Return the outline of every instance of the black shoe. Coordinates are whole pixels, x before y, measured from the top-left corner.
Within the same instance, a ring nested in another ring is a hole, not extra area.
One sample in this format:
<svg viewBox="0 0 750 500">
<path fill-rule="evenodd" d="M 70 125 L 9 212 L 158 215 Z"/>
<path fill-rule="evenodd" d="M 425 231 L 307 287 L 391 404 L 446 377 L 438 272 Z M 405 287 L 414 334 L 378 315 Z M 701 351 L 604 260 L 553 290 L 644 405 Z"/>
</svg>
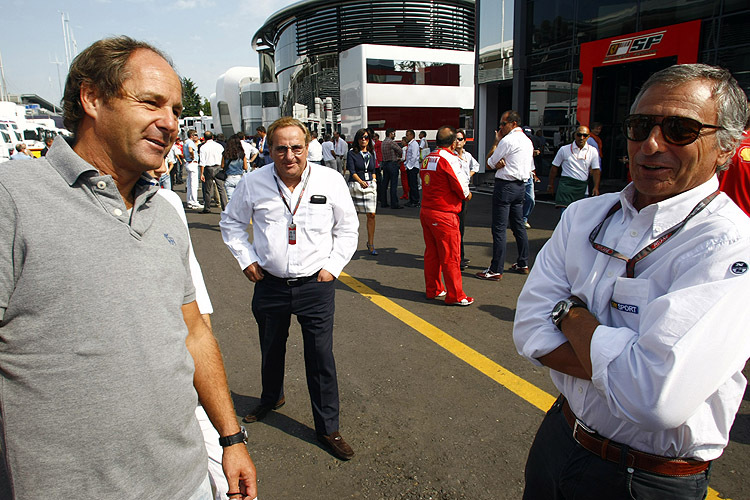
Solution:
<svg viewBox="0 0 750 500">
<path fill-rule="evenodd" d="M 251 423 L 263 420 L 267 415 L 270 411 L 280 409 L 285 403 L 285 398 L 283 397 L 273 405 L 265 404 L 261 404 L 256 407 L 247 415 L 243 418 L 243 422 L 247 423 Z"/>
<path fill-rule="evenodd" d="M 338 431 L 336 431 L 329 435 L 325 435 L 319 434 L 317 437 L 320 442 L 329 448 L 329 451 L 336 457 L 342 460 L 350 460 L 354 455 L 352 448 L 348 445 Z"/>
<path fill-rule="evenodd" d="M 208 208 L 204 208 L 202 211 L 202 213 L 212 213 L 210 209 Z"/>
</svg>

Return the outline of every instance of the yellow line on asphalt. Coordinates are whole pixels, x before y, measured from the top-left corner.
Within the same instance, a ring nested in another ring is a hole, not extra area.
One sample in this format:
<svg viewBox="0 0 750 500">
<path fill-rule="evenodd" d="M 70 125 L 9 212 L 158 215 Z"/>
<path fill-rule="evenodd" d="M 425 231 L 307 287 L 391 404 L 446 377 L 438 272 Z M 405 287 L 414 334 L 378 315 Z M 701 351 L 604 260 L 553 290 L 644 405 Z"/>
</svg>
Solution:
<svg viewBox="0 0 750 500">
<path fill-rule="evenodd" d="M 551 407 L 556 398 L 545 391 L 524 380 L 465 344 L 452 337 L 443 331 L 385 297 L 346 273 L 342 272 L 339 277 L 340 281 L 356 292 L 372 301 L 373 303 L 449 352 L 487 376 L 545 413 Z M 720 500 L 719 493 L 709 487 L 707 500 Z"/>
<path fill-rule="evenodd" d="M 342 272 L 338 279 L 356 292 L 371 300 L 375 304 L 437 344 L 508 389 L 515 394 L 545 412 L 551 407 L 555 400 L 553 396 L 514 374 L 475 350 L 452 337 L 443 331 L 373 290 L 349 275 Z"/>
</svg>

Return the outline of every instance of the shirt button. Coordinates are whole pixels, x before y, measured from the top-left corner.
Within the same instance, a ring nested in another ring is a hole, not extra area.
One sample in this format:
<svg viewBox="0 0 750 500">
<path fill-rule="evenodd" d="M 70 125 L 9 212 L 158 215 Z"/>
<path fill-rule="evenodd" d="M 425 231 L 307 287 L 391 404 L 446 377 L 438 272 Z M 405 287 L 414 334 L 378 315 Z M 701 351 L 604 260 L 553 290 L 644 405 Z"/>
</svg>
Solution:
<svg viewBox="0 0 750 500">
<path fill-rule="evenodd" d="M 98 181 L 97 183 L 97 187 L 100 189 L 106 189 L 107 185 L 105 181 Z"/>
<path fill-rule="evenodd" d="M 123 214 L 122 210 L 119 209 L 119 208 L 115 208 L 113 212 L 115 216 L 119 217 L 120 216 Z"/>
<path fill-rule="evenodd" d="M 610 278 L 612 277 L 614 273 L 612 271 L 608 271 L 610 272 L 607 272 L 607 277 L 611 277 Z"/>
<path fill-rule="evenodd" d="M 633 231 L 632 230 L 630 234 L 633 238 L 634 237 L 638 236 L 638 232 L 634 230 Z"/>
<path fill-rule="evenodd" d="M 582 394 L 583 390 L 584 389 L 580 386 L 579 385 L 578 390 L 579 394 Z"/>
</svg>

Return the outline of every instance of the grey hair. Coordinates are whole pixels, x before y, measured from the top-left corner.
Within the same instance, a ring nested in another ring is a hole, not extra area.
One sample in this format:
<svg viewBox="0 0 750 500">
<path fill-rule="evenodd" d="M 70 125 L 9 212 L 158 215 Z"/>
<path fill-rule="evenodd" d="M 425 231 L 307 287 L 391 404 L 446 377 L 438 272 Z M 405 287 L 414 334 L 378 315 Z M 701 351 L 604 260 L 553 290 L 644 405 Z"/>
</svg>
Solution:
<svg viewBox="0 0 750 500">
<path fill-rule="evenodd" d="M 715 125 L 723 127 L 716 132 L 717 145 L 722 152 L 733 151 L 738 146 L 750 114 L 748 107 L 748 99 L 744 92 L 730 72 L 723 68 L 702 64 L 682 64 L 669 67 L 653 74 L 642 87 L 637 95 L 631 108 L 633 114 L 639 102 L 646 90 L 655 85 L 662 85 L 672 88 L 697 80 L 704 80 L 711 83 L 711 97 L 716 102 L 718 121 Z M 724 170 L 728 165 L 718 166 L 717 170 Z"/>
</svg>

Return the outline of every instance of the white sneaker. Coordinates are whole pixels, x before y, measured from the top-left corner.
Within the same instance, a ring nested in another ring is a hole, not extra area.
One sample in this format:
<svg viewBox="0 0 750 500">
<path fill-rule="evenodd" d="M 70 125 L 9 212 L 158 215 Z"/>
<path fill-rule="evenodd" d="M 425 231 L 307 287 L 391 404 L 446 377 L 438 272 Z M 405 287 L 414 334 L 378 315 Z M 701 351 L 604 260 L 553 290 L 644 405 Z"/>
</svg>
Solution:
<svg viewBox="0 0 750 500">
<path fill-rule="evenodd" d="M 468 306 L 474 303 L 474 299 L 471 297 L 466 297 L 460 301 L 451 303 L 446 303 L 447 305 L 462 306 Z"/>
<path fill-rule="evenodd" d="M 436 299 L 442 299 L 447 295 L 447 291 L 445 290 L 443 290 L 435 296 L 431 298 Z"/>
</svg>

